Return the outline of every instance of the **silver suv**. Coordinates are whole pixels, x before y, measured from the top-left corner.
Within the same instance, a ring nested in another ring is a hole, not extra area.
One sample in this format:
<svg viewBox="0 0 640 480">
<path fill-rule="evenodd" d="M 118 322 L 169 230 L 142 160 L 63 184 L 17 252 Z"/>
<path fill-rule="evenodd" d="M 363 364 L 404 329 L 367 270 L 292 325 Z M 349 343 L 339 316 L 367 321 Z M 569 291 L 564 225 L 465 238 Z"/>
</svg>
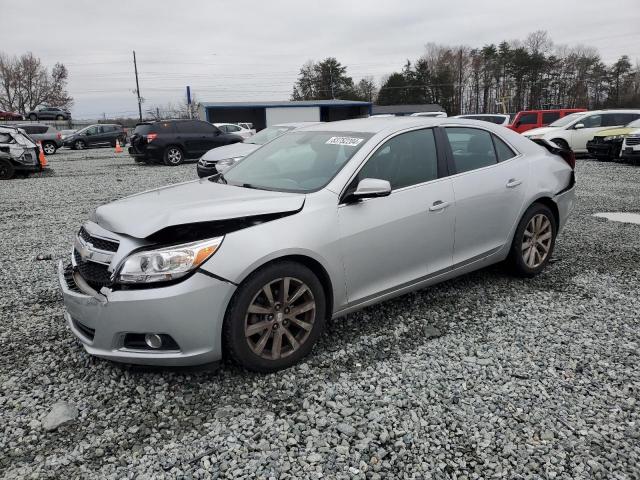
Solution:
<svg viewBox="0 0 640 480">
<path fill-rule="evenodd" d="M 503 127 L 480 121 L 399 117 L 353 120 L 316 125 L 287 133 L 262 146 L 222 174 L 139 194 L 99 207 L 77 234 L 70 263 L 58 265 L 69 327 L 91 354 L 122 362 L 164 365 L 186 365 L 217 361 L 225 354 L 249 369 L 265 372 L 286 368 L 309 353 L 322 331 L 325 320 L 505 260 L 523 277 L 539 274 L 551 258 L 557 233 L 564 227 L 575 200 L 573 158 L 549 143 L 546 149 Z"/>
</svg>

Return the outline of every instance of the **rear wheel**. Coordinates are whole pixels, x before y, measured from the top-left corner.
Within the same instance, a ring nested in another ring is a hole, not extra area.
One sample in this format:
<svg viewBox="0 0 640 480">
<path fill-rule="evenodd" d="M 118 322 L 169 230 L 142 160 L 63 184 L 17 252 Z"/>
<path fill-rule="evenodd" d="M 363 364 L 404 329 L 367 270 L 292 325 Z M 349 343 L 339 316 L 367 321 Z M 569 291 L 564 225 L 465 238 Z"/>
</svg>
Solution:
<svg viewBox="0 0 640 480">
<path fill-rule="evenodd" d="M 166 148 L 164 156 L 164 163 L 169 166 L 178 166 L 184 162 L 184 155 L 182 151 L 179 147 L 175 146 L 170 146 Z"/>
<path fill-rule="evenodd" d="M 43 142 L 42 144 L 43 150 L 46 155 L 52 155 L 56 153 L 57 147 L 54 142 Z"/>
<path fill-rule="evenodd" d="M 7 160 L 0 160 L 0 180 L 7 180 L 12 178 L 15 174 L 15 167 Z"/>
<path fill-rule="evenodd" d="M 524 214 L 517 228 L 513 241 L 508 261 L 516 274 L 525 277 L 532 277 L 540 273 L 548 263 L 552 255 L 555 244 L 555 240 L 557 229 L 556 221 L 552 212 L 547 206 L 540 203 L 534 203 Z"/>
<path fill-rule="evenodd" d="M 57 115 L 56 118 L 56 120 L 64 120 L 64 117 L 61 115 Z"/>
<path fill-rule="evenodd" d="M 78 150 L 82 150 L 84 149 L 86 145 L 85 145 L 84 141 L 80 140 L 76 140 L 74 143 L 74 149 Z"/>
<path fill-rule="evenodd" d="M 271 264 L 253 274 L 242 283 L 228 308 L 223 327 L 223 340 L 226 351 L 234 361 L 250 370 L 261 372 L 272 372 L 292 366 L 309 353 L 322 332 L 325 320 L 325 292 L 320 282 L 313 272 L 303 265 L 294 262 L 286 261 Z"/>
<path fill-rule="evenodd" d="M 30 114 L 29 117 L 30 120 L 33 121 L 37 120 L 37 115 L 35 114 Z"/>
</svg>

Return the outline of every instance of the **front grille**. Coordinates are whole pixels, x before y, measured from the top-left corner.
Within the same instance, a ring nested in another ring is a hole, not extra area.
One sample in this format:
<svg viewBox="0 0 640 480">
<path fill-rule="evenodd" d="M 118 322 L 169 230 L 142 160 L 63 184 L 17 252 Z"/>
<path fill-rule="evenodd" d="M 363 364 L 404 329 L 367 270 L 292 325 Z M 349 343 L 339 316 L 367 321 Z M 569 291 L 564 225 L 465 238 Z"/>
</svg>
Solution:
<svg viewBox="0 0 640 480">
<path fill-rule="evenodd" d="M 640 137 L 628 137 L 626 140 L 626 145 L 629 146 L 633 146 L 640 145 Z"/>
<path fill-rule="evenodd" d="M 77 271 L 88 284 L 94 289 L 99 291 L 102 287 L 111 285 L 111 276 L 107 265 L 97 263 L 83 260 L 78 251 L 74 249 L 74 255 Z"/>
<path fill-rule="evenodd" d="M 604 143 L 604 137 L 594 137 L 591 142 L 588 143 L 597 144 Z"/>
<path fill-rule="evenodd" d="M 84 227 L 81 227 L 78 236 L 88 243 L 91 243 L 95 249 L 111 252 L 117 252 L 119 244 L 117 241 L 112 241 L 92 236 L 89 233 Z"/>
<path fill-rule="evenodd" d="M 72 322 L 75 328 L 82 333 L 82 335 L 86 337 L 88 340 L 93 341 L 93 340 L 95 336 L 95 329 L 93 329 L 72 318 Z"/>
</svg>

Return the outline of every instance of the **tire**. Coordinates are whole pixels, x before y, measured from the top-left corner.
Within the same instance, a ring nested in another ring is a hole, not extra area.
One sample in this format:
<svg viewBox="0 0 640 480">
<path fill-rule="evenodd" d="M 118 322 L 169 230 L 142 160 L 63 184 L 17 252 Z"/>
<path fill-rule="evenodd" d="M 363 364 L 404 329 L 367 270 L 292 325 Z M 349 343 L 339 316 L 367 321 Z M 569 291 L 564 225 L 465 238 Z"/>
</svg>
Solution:
<svg viewBox="0 0 640 480">
<path fill-rule="evenodd" d="M 226 313 L 222 331 L 222 336 L 224 351 L 232 360 L 249 370 L 265 373 L 273 372 L 290 367 L 309 354 L 323 330 L 326 316 L 326 297 L 323 287 L 314 273 L 303 265 L 290 261 L 282 261 L 269 264 L 250 275 L 240 286 L 231 301 Z M 287 302 L 280 294 L 288 284 Z M 290 316 L 294 308 L 304 310 L 296 315 Z M 268 300 L 267 289 L 271 292 L 272 301 Z"/>
<path fill-rule="evenodd" d="M 15 167 L 7 160 L 0 160 L 0 180 L 8 180 L 14 177 L 15 173 Z"/>
<path fill-rule="evenodd" d="M 176 146 L 170 146 L 165 149 L 164 156 L 164 161 L 165 165 L 170 166 L 176 166 L 181 165 L 184 161 L 184 154 L 180 147 Z"/>
<path fill-rule="evenodd" d="M 553 254 L 557 232 L 557 224 L 554 214 L 546 205 L 539 203 L 534 203 L 527 210 L 520 221 L 516 230 L 509 255 L 507 260 L 515 274 L 522 277 L 532 277 L 537 275 L 545 268 Z M 533 245 L 529 237 L 534 239 Z"/>
<path fill-rule="evenodd" d="M 63 120 L 65 119 L 64 116 L 60 115 L 57 115 L 56 118 L 56 120 Z"/>
<path fill-rule="evenodd" d="M 73 149 L 76 150 L 81 150 L 85 149 L 86 145 L 84 141 L 80 140 L 76 140 L 73 145 Z"/>
<path fill-rule="evenodd" d="M 46 155 L 52 155 L 56 153 L 57 147 L 55 143 L 51 142 L 43 142 L 42 145 L 43 150 Z"/>
<path fill-rule="evenodd" d="M 30 114 L 29 116 L 29 120 L 34 121 L 38 119 L 37 115 L 35 114 Z"/>
</svg>

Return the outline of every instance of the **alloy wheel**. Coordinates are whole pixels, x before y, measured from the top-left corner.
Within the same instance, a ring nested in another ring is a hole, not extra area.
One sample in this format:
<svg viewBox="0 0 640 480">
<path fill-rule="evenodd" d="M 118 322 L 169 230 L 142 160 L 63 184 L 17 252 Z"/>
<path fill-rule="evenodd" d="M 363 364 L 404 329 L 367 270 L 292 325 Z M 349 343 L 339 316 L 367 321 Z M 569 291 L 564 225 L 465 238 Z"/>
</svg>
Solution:
<svg viewBox="0 0 640 480">
<path fill-rule="evenodd" d="M 311 289 L 301 280 L 291 277 L 285 277 L 276 279 L 263 286 L 254 296 L 246 312 L 244 329 L 245 337 L 252 351 L 263 359 L 274 360 L 286 357 L 297 351 L 307 340 L 313 328 L 316 314 L 316 303 Z"/>
<path fill-rule="evenodd" d="M 75 148 L 79 150 L 80 150 L 84 149 L 84 142 L 80 141 L 76 141 L 75 144 Z"/>
<path fill-rule="evenodd" d="M 45 154 L 49 155 L 54 154 L 56 150 L 54 145 L 50 143 L 45 143 L 43 146 L 43 151 L 44 149 Z"/>
<path fill-rule="evenodd" d="M 170 163 L 176 165 L 180 163 L 182 159 L 182 155 L 181 151 L 175 148 L 173 148 L 168 151 L 167 157 Z"/>
<path fill-rule="evenodd" d="M 553 232 L 551 222 L 547 216 L 543 214 L 537 214 L 530 219 L 524 232 L 522 244 L 522 254 L 524 263 L 530 268 L 534 269 L 540 266 L 546 259 L 549 253 L 551 246 Z"/>
</svg>

